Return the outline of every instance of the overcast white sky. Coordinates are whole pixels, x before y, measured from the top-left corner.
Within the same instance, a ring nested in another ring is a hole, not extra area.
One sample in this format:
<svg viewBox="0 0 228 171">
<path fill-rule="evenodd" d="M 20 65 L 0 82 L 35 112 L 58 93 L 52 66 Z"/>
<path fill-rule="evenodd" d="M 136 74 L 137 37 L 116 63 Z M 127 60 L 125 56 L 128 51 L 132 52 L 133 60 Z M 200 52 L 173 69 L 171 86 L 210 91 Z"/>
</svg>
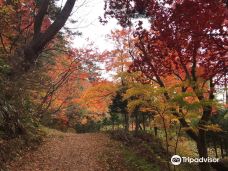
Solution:
<svg viewBox="0 0 228 171">
<path fill-rule="evenodd" d="M 71 28 L 72 31 L 78 31 L 82 33 L 82 36 L 77 36 L 73 37 L 72 43 L 72 47 L 79 48 L 87 47 L 89 43 L 93 42 L 95 47 L 101 52 L 105 50 L 109 50 L 113 49 L 114 46 L 111 41 L 106 38 L 107 35 L 111 33 L 111 30 L 120 29 L 121 29 L 121 26 L 117 24 L 117 20 L 113 19 L 110 19 L 108 23 L 104 25 L 102 25 L 99 21 L 99 17 L 103 17 L 105 11 L 104 10 L 104 0 L 77 0 L 70 19 L 77 20 L 78 22 L 74 24 L 69 24 L 71 23 L 67 22 L 66 26 L 70 28 Z M 113 72 L 108 72 L 108 73 L 103 70 L 101 73 L 102 77 L 109 80 L 112 80 Z M 66 0 L 59 0 L 58 3 L 59 6 L 64 5 Z M 145 24 L 145 28 L 149 28 L 149 24 Z M 104 64 L 100 64 L 100 67 L 104 69 Z"/>
<path fill-rule="evenodd" d="M 120 26 L 117 25 L 117 21 L 114 19 L 110 20 L 107 25 L 102 25 L 99 21 L 99 16 L 103 17 L 104 13 L 104 0 L 77 0 L 71 18 L 78 21 L 77 23 L 73 24 L 69 24 L 69 22 L 67 23 L 67 27 L 72 28 L 71 30 L 73 31 L 77 31 L 82 32 L 82 36 L 78 37 L 77 35 L 73 40 L 73 47 L 86 47 L 89 41 L 90 42 L 94 42 L 94 45 L 100 49 L 102 51 L 108 49 L 108 50 L 112 49 L 112 44 L 106 39 L 106 35 L 110 33 L 112 29 L 113 30 L 119 28 L 120 30 Z M 65 0 L 63 0 L 63 5 L 65 2 Z M 61 4 L 61 0 L 59 2 L 59 4 Z"/>
<path fill-rule="evenodd" d="M 121 28 L 118 24 L 117 26 L 117 21 L 114 19 L 109 20 L 108 24 L 102 25 L 99 21 L 99 17 L 104 15 L 104 0 L 77 0 L 71 16 L 69 20 L 73 19 L 79 21 L 73 24 L 69 22 L 66 23 L 66 27 L 71 28 L 71 31 L 78 31 L 82 33 L 82 36 L 74 36 L 72 40 L 72 47 L 79 48 L 88 47 L 86 46 L 92 42 L 93 42 L 95 47 L 101 52 L 105 50 L 110 50 L 114 48 L 113 44 L 105 37 L 112 32 L 110 31 L 116 29 L 121 29 Z M 111 81 L 113 77 L 114 72 L 107 72 L 104 70 L 101 70 L 101 75 L 103 78 Z M 63 6 L 64 5 L 66 0 L 59 0 L 58 5 Z M 100 68 L 104 69 L 104 64 L 100 63 Z"/>
</svg>

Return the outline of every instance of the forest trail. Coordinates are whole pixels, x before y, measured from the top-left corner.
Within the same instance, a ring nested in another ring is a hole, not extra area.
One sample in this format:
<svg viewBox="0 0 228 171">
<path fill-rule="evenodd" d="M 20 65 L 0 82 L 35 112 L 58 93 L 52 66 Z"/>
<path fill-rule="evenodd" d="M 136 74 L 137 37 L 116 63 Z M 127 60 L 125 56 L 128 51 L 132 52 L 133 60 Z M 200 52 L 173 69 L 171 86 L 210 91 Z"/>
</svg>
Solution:
<svg viewBox="0 0 228 171">
<path fill-rule="evenodd" d="M 16 160 L 8 165 L 8 171 L 95 171 L 118 170 L 128 170 L 120 163 L 122 159 L 121 154 L 119 143 L 112 141 L 107 135 L 100 133 L 87 133 L 83 134 L 65 133 L 54 131 L 54 133 L 51 133 L 45 140 L 41 146 L 39 146 L 37 150 L 28 152 L 21 157 Z"/>
</svg>

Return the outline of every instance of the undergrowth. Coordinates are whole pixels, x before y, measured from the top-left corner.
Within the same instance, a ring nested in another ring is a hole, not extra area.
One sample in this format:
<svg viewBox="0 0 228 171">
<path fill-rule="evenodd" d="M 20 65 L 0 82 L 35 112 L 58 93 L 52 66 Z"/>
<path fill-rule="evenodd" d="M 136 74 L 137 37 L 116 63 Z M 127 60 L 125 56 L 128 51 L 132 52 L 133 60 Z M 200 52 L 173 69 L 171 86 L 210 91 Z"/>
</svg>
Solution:
<svg viewBox="0 0 228 171">
<path fill-rule="evenodd" d="M 37 128 L 35 134 L 33 129 L 33 133 L 28 131 L 27 134 L 10 139 L 6 139 L 0 138 L 0 171 L 4 171 L 5 165 L 9 162 L 23 155 L 25 152 L 36 149 L 38 146 L 38 145 L 42 143 L 42 141 L 44 136 L 45 138 L 46 134 L 42 127 L 38 127 L 40 128 Z"/>
<path fill-rule="evenodd" d="M 145 171 L 168 170 L 168 167 L 166 159 L 171 154 L 167 154 L 160 140 L 151 134 L 143 132 L 137 132 L 139 133 L 135 134 L 132 132 L 126 132 L 123 130 L 117 130 L 115 131 L 110 131 L 111 138 L 122 142 L 125 146 L 123 153 L 128 166 L 132 168 L 134 170 Z"/>
</svg>

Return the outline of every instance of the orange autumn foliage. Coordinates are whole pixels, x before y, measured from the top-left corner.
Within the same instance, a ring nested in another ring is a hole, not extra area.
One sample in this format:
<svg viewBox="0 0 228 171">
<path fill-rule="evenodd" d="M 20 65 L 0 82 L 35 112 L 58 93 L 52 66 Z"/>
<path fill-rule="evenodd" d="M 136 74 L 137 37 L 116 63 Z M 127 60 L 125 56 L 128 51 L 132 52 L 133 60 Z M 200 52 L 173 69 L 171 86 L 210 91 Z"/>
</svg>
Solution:
<svg viewBox="0 0 228 171">
<path fill-rule="evenodd" d="M 89 109 L 91 112 L 98 113 L 102 114 L 107 112 L 109 104 L 111 103 L 111 98 L 114 96 L 116 88 L 116 85 L 111 82 L 106 81 L 102 81 L 91 85 L 91 87 L 90 87 L 83 92 L 81 98 L 81 104 Z"/>
</svg>

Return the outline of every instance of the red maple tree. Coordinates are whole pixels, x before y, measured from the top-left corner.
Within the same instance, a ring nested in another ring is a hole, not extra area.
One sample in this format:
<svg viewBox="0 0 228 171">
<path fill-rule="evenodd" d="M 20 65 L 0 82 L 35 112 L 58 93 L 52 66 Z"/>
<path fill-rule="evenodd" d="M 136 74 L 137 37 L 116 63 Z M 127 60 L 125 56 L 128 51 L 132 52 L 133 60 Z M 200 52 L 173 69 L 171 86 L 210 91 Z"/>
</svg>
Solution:
<svg viewBox="0 0 228 171">
<path fill-rule="evenodd" d="M 136 0 L 132 1 L 124 0 L 120 1 L 110 0 L 106 0 L 106 10 L 105 17 L 109 16 L 114 17 L 119 21 L 121 25 L 125 27 L 131 24 L 131 18 L 138 18 L 138 24 L 134 35 L 138 40 L 135 45 L 139 49 L 140 54 L 134 57 L 134 62 L 130 69 L 132 71 L 142 71 L 145 77 L 155 82 L 161 87 L 165 88 L 168 86 L 164 80 L 170 76 L 183 83 L 181 87 L 182 93 L 189 91 L 193 92 L 195 97 L 199 102 L 212 101 L 215 99 L 216 85 L 224 85 L 227 80 L 226 75 L 228 71 L 228 44 L 227 9 L 224 3 L 220 1 L 208 0 L 198 0 L 194 1 L 186 0 L 179 1 L 173 0 L 158 1 L 152 0 L 148 1 L 142 0 Z M 205 128 L 210 118 L 212 111 L 212 105 L 208 104 L 200 106 L 202 111 L 198 126 L 197 132 L 192 129 L 183 116 L 181 110 L 177 111 L 173 109 L 173 114 L 177 116 L 183 127 L 187 128 L 186 133 L 197 143 L 198 152 L 200 157 L 207 157 L 207 148 L 205 136 L 206 134 Z M 143 29 L 143 23 L 139 18 L 146 18 L 150 24 L 150 30 Z M 209 169 L 209 164 L 203 163 L 200 166 L 201 170 Z M 163 94 L 167 101 L 172 98 L 167 91 Z"/>
</svg>

